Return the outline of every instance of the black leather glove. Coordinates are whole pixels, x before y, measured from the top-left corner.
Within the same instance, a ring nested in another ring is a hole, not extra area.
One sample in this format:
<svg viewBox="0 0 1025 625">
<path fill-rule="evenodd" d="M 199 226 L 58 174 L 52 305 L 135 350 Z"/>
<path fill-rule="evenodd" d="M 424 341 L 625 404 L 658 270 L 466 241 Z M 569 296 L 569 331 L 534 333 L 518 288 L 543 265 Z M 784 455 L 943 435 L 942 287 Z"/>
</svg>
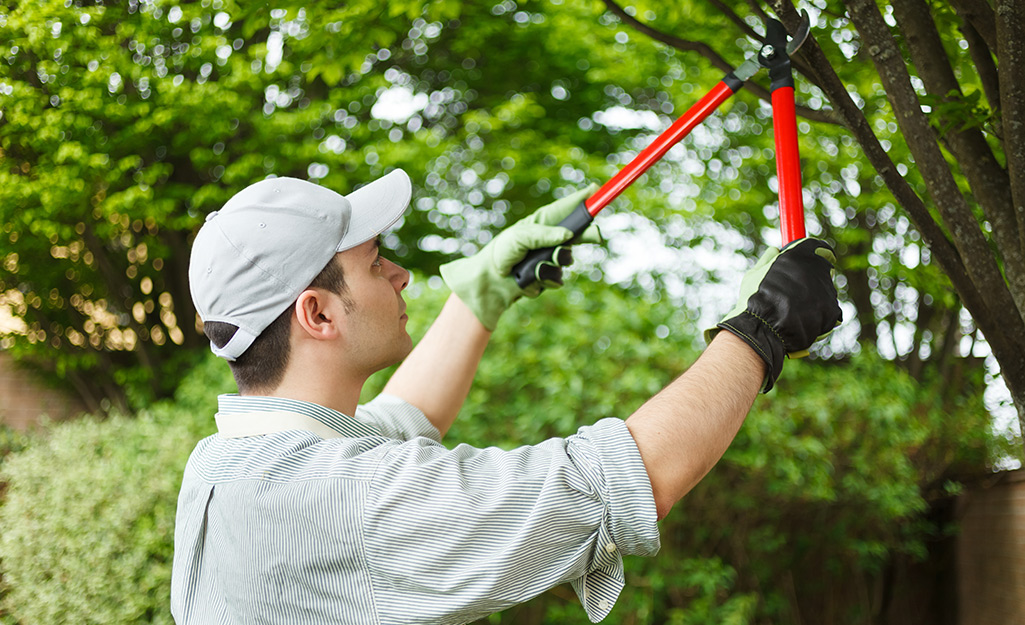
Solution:
<svg viewBox="0 0 1025 625">
<path fill-rule="evenodd" d="M 843 320 L 832 278 L 836 258 L 833 249 L 823 241 L 807 238 L 792 242 L 781 251 L 769 249 L 742 280 L 738 304 L 715 328 L 705 333 L 708 341 L 722 328 L 730 331 L 751 346 L 766 363 L 766 375 L 762 389 L 763 394 L 771 389 L 782 370 L 784 357 L 803 357 L 814 342 L 830 333 Z"/>
</svg>

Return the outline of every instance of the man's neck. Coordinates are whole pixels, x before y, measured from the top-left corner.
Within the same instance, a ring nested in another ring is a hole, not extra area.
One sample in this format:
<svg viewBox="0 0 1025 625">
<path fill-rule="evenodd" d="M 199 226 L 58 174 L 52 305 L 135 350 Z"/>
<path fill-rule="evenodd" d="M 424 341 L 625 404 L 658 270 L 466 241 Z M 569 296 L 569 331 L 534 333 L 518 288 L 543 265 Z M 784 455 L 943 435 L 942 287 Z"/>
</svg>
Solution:
<svg viewBox="0 0 1025 625">
<path fill-rule="evenodd" d="M 354 416 L 365 379 L 347 379 L 320 374 L 305 376 L 286 376 L 285 380 L 274 389 L 263 392 L 245 394 L 261 395 L 299 400 L 314 403 L 337 411 L 349 416 Z"/>
</svg>

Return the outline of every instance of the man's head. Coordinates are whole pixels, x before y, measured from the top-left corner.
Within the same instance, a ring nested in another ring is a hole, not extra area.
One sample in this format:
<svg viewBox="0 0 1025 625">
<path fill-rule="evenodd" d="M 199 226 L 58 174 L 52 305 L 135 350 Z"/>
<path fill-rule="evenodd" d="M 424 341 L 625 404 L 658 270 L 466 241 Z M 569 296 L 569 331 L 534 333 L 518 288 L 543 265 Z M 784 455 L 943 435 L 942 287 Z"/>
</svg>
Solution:
<svg viewBox="0 0 1025 625">
<path fill-rule="evenodd" d="M 410 181 L 404 172 L 398 169 L 344 197 L 317 184 L 290 178 L 273 178 L 253 184 L 232 197 L 221 210 L 209 215 L 194 243 L 189 271 L 191 293 L 214 352 L 229 361 L 242 391 L 273 388 L 280 379 L 289 358 L 293 320 L 304 320 L 301 306 L 305 300 L 310 313 L 322 317 L 326 306 L 348 313 L 363 308 L 358 299 L 367 289 L 352 294 L 348 281 L 354 279 L 361 286 L 368 274 L 387 263 L 388 274 L 378 279 L 397 288 L 390 296 L 399 303 L 397 295 L 409 278 L 403 269 L 376 256 L 379 235 L 401 217 L 411 197 Z M 372 246 L 375 256 L 365 269 L 354 263 Z M 299 328 L 315 330 L 317 318 L 313 317 L 313 326 Z M 351 264 L 353 273 L 351 279 L 346 272 Z"/>
</svg>

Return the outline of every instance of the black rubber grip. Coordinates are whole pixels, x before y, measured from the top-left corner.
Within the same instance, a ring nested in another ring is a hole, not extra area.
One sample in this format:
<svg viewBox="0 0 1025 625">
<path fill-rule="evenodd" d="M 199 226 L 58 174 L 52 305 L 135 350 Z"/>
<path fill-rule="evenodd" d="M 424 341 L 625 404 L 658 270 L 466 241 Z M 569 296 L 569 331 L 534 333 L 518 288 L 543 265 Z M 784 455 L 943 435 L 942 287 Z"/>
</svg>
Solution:
<svg viewBox="0 0 1025 625">
<path fill-rule="evenodd" d="M 770 93 L 782 87 L 794 87 L 794 80 L 790 61 L 786 59 L 786 62 L 775 65 L 769 69 L 770 83 Z"/>
<path fill-rule="evenodd" d="M 739 91 L 744 85 L 744 81 L 740 79 L 732 72 L 729 72 L 723 79 L 723 81 L 732 92 L 735 93 Z"/>
<path fill-rule="evenodd" d="M 513 267 L 512 274 L 518 285 L 523 288 L 537 280 L 537 271 L 540 263 L 553 260 L 556 247 L 547 247 L 530 251 L 523 260 Z M 561 221 L 558 225 L 566 228 L 572 231 L 575 236 L 565 244 L 572 243 L 574 239 L 584 232 L 593 220 L 583 200 L 573 212 Z"/>
</svg>

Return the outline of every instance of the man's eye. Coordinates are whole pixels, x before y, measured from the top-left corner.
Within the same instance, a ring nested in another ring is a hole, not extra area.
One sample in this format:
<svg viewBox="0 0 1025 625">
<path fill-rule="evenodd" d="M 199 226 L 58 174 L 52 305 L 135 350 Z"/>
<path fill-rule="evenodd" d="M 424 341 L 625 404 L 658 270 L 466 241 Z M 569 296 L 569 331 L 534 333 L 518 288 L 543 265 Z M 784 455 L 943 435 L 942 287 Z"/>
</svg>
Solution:
<svg viewBox="0 0 1025 625">
<path fill-rule="evenodd" d="M 372 265 L 376 267 L 380 267 L 382 264 L 382 257 L 378 256 L 372 264 Z"/>
</svg>

